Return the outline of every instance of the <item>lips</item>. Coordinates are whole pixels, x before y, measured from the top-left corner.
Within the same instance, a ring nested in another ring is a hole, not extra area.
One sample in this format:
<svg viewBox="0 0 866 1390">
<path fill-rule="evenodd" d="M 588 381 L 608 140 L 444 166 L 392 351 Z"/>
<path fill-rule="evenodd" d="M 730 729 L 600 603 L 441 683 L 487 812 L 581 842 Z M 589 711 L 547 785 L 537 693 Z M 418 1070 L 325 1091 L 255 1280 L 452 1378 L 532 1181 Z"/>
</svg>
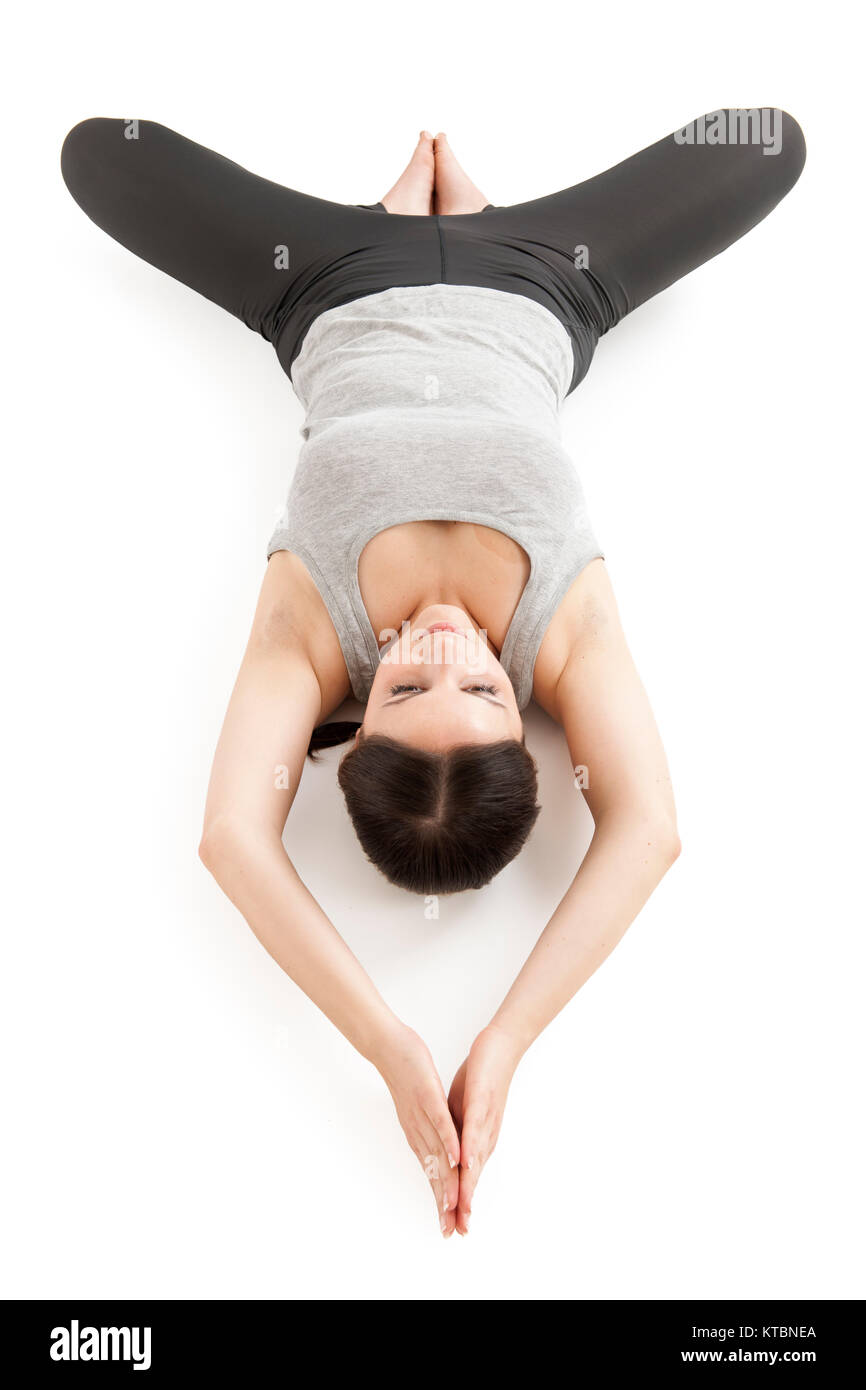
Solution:
<svg viewBox="0 0 866 1390">
<path fill-rule="evenodd" d="M 438 622 L 429 626 L 425 631 L 428 634 L 438 631 L 444 631 L 457 633 L 461 631 L 456 625 L 446 622 Z"/>
</svg>

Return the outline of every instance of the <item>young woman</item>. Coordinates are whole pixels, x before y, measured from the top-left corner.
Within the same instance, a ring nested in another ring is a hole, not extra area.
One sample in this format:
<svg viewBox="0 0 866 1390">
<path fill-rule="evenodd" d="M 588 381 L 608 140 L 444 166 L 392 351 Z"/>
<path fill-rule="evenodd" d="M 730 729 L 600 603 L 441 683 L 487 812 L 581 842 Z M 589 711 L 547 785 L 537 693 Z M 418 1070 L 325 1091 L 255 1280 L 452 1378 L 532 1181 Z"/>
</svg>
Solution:
<svg viewBox="0 0 866 1390">
<path fill-rule="evenodd" d="M 217 748 L 199 853 L 275 960 L 382 1074 L 405 1133 L 433 1185 L 443 1234 L 467 1233 L 475 1184 L 496 1143 L 511 1078 L 522 1054 L 615 946 L 680 851 L 665 753 L 620 625 L 611 585 L 574 470 L 559 444 L 558 409 L 587 371 L 598 339 L 630 311 L 732 243 L 768 213 L 798 179 L 806 156 L 802 131 L 787 113 L 766 109 L 715 111 L 583 184 L 517 206 L 494 207 L 463 173 L 443 136 L 422 135 L 408 168 L 379 204 L 350 206 L 320 200 L 264 180 L 157 123 L 93 118 L 74 127 L 63 144 L 62 173 L 73 196 L 93 221 L 136 254 L 220 304 L 270 340 L 306 411 L 302 448 L 287 506 L 268 545 L 268 562 L 251 634 Z M 494 1018 L 475 1041 L 447 1096 L 423 1040 L 394 1015 L 296 873 L 281 838 L 308 752 L 351 738 L 337 774 L 364 851 L 393 883 L 419 893 L 453 892 L 486 884 L 522 848 L 537 815 L 535 765 L 524 743 L 521 713 L 532 697 L 562 726 L 572 766 L 586 766 L 594 838 L 568 890 Z M 360 726 L 326 721 L 352 693 L 367 706 Z"/>
</svg>

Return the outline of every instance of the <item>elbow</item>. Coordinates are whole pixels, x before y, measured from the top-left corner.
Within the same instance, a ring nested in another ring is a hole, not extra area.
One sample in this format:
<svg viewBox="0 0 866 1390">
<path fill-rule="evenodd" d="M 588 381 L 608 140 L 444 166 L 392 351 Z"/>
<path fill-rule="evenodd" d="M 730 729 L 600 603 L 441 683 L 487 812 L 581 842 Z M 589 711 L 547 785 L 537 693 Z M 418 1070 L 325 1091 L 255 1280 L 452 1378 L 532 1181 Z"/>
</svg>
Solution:
<svg viewBox="0 0 866 1390">
<path fill-rule="evenodd" d="M 219 854 L 214 833 L 212 827 L 205 827 L 198 848 L 198 856 L 201 862 L 212 875 L 216 876 L 216 872 Z"/>
<path fill-rule="evenodd" d="M 629 810 L 596 819 L 596 831 L 615 840 L 633 861 L 641 864 L 660 880 L 681 854 L 681 843 L 674 813 L 666 806 L 638 809 L 633 806 Z"/>
<path fill-rule="evenodd" d="M 268 851 L 272 847 L 281 847 L 280 837 L 271 827 L 257 822 L 245 816 L 239 818 L 235 813 L 207 815 L 197 853 L 201 861 L 221 886 L 225 877 L 259 859 L 263 851 Z"/>
<path fill-rule="evenodd" d="M 214 856 L 214 846 L 209 832 L 206 828 L 203 832 L 198 848 L 198 857 L 201 862 L 209 872 L 213 872 Z"/>
<path fill-rule="evenodd" d="M 665 807 L 645 809 L 639 818 L 630 820 L 629 833 L 646 865 L 654 871 L 660 880 L 681 854 L 681 844 L 674 812 Z"/>
<path fill-rule="evenodd" d="M 238 827 L 227 818 L 218 816 L 206 821 L 198 848 L 198 856 L 202 863 L 215 878 L 219 879 L 222 868 L 236 856 L 239 839 Z"/>
<path fill-rule="evenodd" d="M 664 872 L 668 870 L 680 856 L 682 846 L 675 820 L 666 818 L 656 823 L 653 835 L 652 842 Z"/>
<path fill-rule="evenodd" d="M 668 867 L 672 866 L 674 862 L 678 859 L 681 853 L 682 849 L 681 841 L 676 827 L 674 827 L 672 835 L 668 843 L 667 847 Z"/>
</svg>

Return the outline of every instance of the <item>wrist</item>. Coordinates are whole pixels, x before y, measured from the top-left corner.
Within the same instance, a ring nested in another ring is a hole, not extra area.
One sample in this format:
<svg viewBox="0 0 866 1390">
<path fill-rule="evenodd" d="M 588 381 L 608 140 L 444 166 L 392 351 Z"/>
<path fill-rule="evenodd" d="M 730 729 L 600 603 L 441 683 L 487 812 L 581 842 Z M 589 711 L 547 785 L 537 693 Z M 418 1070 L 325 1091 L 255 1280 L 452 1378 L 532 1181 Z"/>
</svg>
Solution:
<svg viewBox="0 0 866 1390">
<path fill-rule="evenodd" d="M 390 1011 L 377 1020 L 366 1045 L 361 1051 L 387 1082 L 387 1077 L 393 1070 L 396 1059 L 405 1054 L 408 1041 L 413 1031 Z"/>
<path fill-rule="evenodd" d="M 534 1040 L 534 1035 L 532 1035 L 514 1019 L 497 1014 L 486 1027 L 484 1032 L 495 1039 L 499 1047 L 514 1070 Z"/>
</svg>

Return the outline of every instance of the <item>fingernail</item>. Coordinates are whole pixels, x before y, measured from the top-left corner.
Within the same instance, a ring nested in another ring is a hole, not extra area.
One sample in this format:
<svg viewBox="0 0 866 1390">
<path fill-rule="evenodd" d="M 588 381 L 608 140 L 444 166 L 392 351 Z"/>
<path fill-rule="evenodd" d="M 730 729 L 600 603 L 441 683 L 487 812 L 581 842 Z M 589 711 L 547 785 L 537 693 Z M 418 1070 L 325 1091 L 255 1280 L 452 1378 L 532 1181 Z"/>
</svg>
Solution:
<svg viewBox="0 0 866 1390">
<path fill-rule="evenodd" d="M 470 1223 L 470 1218 L 467 1214 L 464 1218 L 464 1224 L 467 1234 L 469 1229 Z"/>
<path fill-rule="evenodd" d="M 472 1156 L 468 1159 L 467 1166 L 467 1170 L 471 1170 L 473 1166 L 474 1160 L 474 1156 Z"/>
<path fill-rule="evenodd" d="M 452 1169 L 457 1165 L 457 1161 L 449 1151 L 448 1156 L 449 1165 Z"/>
<path fill-rule="evenodd" d="M 444 1234 L 446 1227 L 446 1223 L 444 1217 L 440 1219 L 440 1229 Z"/>
<path fill-rule="evenodd" d="M 443 1212 L 447 1212 L 449 1208 L 449 1200 L 447 1196 L 443 1200 Z"/>
</svg>

